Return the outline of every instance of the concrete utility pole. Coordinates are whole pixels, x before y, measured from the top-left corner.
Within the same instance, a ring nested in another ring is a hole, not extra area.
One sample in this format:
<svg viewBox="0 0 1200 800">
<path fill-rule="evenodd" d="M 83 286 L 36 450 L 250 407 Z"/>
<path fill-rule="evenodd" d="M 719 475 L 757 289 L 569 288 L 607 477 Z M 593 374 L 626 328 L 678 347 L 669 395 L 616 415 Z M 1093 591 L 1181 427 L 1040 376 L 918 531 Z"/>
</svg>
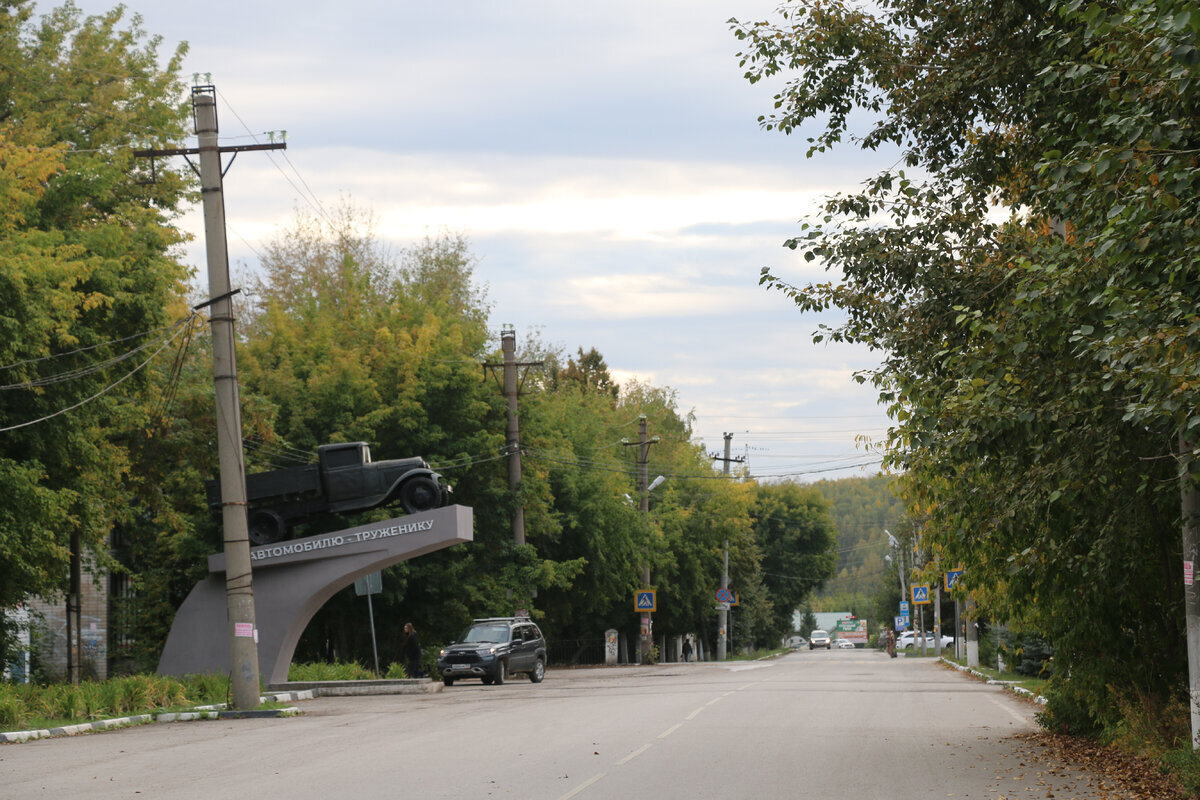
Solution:
<svg viewBox="0 0 1200 800">
<path fill-rule="evenodd" d="M 716 661 L 722 661 L 726 660 L 728 635 L 728 603 L 722 603 L 719 612 L 719 625 L 717 642 Z M 723 555 L 723 564 L 721 588 L 728 589 L 729 582 L 728 565 L 728 541 L 727 538 L 724 542 Z"/>
<path fill-rule="evenodd" d="M 639 439 L 635 444 L 622 439 L 622 445 L 636 444 L 638 448 L 638 477 L 639 509 L 642 514 L 648 516 L 649 508 L 648 459 L 650 445 L 659 442 L 659 436 L 649 437 L 647 429 L 647 417 L 643 414 L 639 418 Z M 641 625 L 640 648 L 640 663 L 649 663 L 653 641 L 651 612 L 644 612 L 645 623 Z M 641 583 L 645 589 L 651 589 L 649 560 L 648 555 L 641 569 Z"/>
<path fill-rule="evenodd" d="M 236 368 L 234 320 L 228 264 L 215 93 L 193 92 L 198 136 L 211 308 L 210 315 L 213 343 L 213 369 L 216 397 L 224 546 L 226 558 L 226 591 L 231 640 L 232 684 L 235 707 L 243 709 L 259 706 L 260 685 L 247 517 L 244 460 L 241 435 L 240 403 Z"/>
<path fill-rule="evenodd" d="M 510 328 L 502 331 L 501 342 L 504 361 L 503 383 L 507 406 L 506 442 L 509 452 L 509 489 L 515 495 L 519 488 L 522 475 L 520 444 L 518 403 L 518 387 L 515 352 L 515 330 Z M 514 543 L 522 546 L 525 542 L 523 502 L 518 501 L 515 506 L 512 518 L 512 528 Z"/>
<path fill-rule="evenodd" d="M 260 703 L 260 682 L 246 502 L 245 475 L 235 349 L 234 316 L 227 255 L 221 153 L 286 148 L 285 143 L 220 148 L 214 85 L 194 86 L 192 93 L 198 148 L 188 149 L 134 151 L 138 157 L 199 154 L 210 298 L 208 302 L 213 344 L 213 364 L 225 562 L 227 611 L 230 638 L 232 704 L 239 709 L 256 708 Z"/>
<path fill-rule="evenodd" d="M 966 600 L 965 625 L 966 629 L 966 644 L 965 648 L 967 664 L 968 667 L 979 667 L 979 659 L 978 629 L 976 624 L 977 612 L 976 603 L 969 593 Z"/>
<path fill-rule="evenodd" d="M 715 453 L 709 455 L 712 460 L 723 462 L 723 474 L 727 476 L 730 475 L 730 463 L 745 463 L 745 457 L 731 457 L 731 441 L 734 434 L 727 432 L 723 434 L 724 442 L 724 453 L 723 457 Z"/>
<path fill-rule="evenodd" d="M 1200 557 L 1200 492 L 1192 475 L 1192 465 L 1191 444 L 1181 435 L 1179 443 L 1181 460 L 1180 471 L 1184 600 L 1188 663 L 1191 731 L 1193 750 L 1200 750 L 1200 595 L 1195 582 L 1195 566 Z"/>
<path fill-rule="evenodd" d="M 506 451 L 509 457 L 509 490 L 516 496 L 520 486 L 522 474 L 518 402 L 523 375 L 518 376 L 518 368 L 541 367 L 543 362 L 516 362 L 516 334 L 513 326 L 505 326 L 501 332 L 501 345 L 503 360 L 502 364 L 484 363 L 484 369 L 503 368 L 502 390 L 507 402 Z M 515 503 L 511 522 L 514 543 L 518 545 L 525 544 L 524 508 L 518 497 Z"/>
</svg>

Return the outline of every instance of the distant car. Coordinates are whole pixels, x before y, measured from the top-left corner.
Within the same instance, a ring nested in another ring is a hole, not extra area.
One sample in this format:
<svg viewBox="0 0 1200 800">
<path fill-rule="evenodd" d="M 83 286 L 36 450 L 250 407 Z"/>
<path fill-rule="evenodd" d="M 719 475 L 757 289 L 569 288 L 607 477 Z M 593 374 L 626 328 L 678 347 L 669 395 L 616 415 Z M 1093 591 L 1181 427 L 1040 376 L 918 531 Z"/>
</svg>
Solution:
<svg viewBox="0 0 1200 800">
<path fill-rule="evenodd" d="M 831 639 L 829 633 L 823 630 L 813 630 L 809 636 L 808 646 L 810 650 L 819 647 L 823 647 L 828 650 L 832 648 Z"/>
<path fill-rule="evenodd" d="M 803 648 L 808 645 L 808 640 L 803 637 L 793 637 L 789 645 L 791 649 L 798 650 Z"/>
<path fill-rule="evenodd" d="M 840 649 L 855 649 L 855 644 L 849 640 L 845 639 L 837 639 L 837 647 Z"/>
</svg>

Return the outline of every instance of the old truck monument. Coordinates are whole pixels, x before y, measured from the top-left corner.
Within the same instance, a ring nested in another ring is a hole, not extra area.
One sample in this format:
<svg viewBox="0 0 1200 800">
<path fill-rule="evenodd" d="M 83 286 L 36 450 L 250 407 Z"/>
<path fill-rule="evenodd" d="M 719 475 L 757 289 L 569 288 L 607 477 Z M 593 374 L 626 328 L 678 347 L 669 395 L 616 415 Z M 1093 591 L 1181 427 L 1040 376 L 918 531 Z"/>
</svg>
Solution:
<svg viewBox="0 0 1200 800">
<path fill-rule="evenodd" d="M 309 621 L 332 596 L 359 578 L 405 560 L 474 539 L 472 508 L 446 504 L 451 491 L 421 458 L 372 462 L 366 445 L 362 442 L 320 447 L 318 464 L 247 476 L 256 628 L 243 634 L 257 638 L 260 672 L 270 684 L 284 683 L 294 650 Z M 195 586 L 177 613 L 158 665 L 159 674 L 227 673 L 230 657 L 223 553 L 208 556 L 209 575 Z M 298 525 L 317 516 L 369 509 L 392 504 L 402 505 L 407 515 L 339 530 L 283 540 Z M 209 484 L 209 502 L 219 508 L 219 489 Z"/>
</svg>

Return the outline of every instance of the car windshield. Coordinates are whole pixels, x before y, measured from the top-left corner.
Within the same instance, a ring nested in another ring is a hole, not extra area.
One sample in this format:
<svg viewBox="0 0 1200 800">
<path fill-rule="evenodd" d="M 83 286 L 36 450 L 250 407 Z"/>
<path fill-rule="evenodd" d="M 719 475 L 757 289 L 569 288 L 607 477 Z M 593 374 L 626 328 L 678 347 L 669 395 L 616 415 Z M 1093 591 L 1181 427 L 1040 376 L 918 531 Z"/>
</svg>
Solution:
<svg viewBox="0 0 1200 800">
<path fill-rule="evenodd" d="M 810 634 L 811 638 L 827 638 L 828 636 L 827 632 L 820 630 L 815 630 Z"/>
<path fill-rule="evenodd" d="M 466 643 L 502 643 L 509 641 L 509 629 L 508 625 L 484 624 L 477 624 L 469 627 L 464 633 L 460 641 Z"/>
</svg>

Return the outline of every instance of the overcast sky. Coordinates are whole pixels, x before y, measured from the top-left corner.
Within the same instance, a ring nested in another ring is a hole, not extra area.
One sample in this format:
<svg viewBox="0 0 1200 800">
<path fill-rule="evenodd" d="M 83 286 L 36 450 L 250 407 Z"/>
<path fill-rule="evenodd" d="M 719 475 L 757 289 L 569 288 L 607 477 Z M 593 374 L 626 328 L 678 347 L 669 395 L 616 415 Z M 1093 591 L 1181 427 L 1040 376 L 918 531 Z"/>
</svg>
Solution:
<svg viewBox="0 0 1200 800">
<path fill-rule="evenodd" d="M 243 153 L 225 180 L 231 262 L 253 268 L 257 250 L 301 209 L 332 208 L 343 198 L 379 217 L 379 232 L 399 249 L 444 230 L 467 235 L 479 262 L 476 274 L 493 305 L 492 327 L 510 324 L 568 352 L 596 347 L 620 381 L 633 377 L 677 390 L 681 412 L 696 414 L 696 431 L 711 452 L 723 448 L 722 433 L 734 432 L 733 449 L 759 477 L 788 476 L 800 481 L 876 473 L 877 457 L 856 445 L 856 437 L 881 438 L 889 423 L 871 388 L 855 383 L 850 375 L 881 360 L 863 347 L 811 344 L 819 318 L 800 315 L 785 297 L 757 285 L 763 265 L 799 284 L 825 275 L 782 246 L 827 193 L 855 187 L 887 162 L 854 151 L 808 161 L 803 131 L 790 137 L 760 130 L 756 117 L 771 111 L 771 89 L 744 81 L 727 19 L 768 19 L 776 0 L 616 0 L 592 5 L 530 0 L 444 3 L 350 0 L 335 3 L 127 0 L 148 33 L 163 36 L 162 58 L 181 41 L 189 42 L 186 73 L 208 73 L 217 89 L 222 143 L 267 142 L 266 131 L 287 130 L 287 154 Z M 109 10 L 113 3 L 77 0 L 86 14 Z M 199 235 L 203 226 L 197 209 L 182 224 Z M 203 265 L 199 243 L 188 259 Z"/>
</svg>

